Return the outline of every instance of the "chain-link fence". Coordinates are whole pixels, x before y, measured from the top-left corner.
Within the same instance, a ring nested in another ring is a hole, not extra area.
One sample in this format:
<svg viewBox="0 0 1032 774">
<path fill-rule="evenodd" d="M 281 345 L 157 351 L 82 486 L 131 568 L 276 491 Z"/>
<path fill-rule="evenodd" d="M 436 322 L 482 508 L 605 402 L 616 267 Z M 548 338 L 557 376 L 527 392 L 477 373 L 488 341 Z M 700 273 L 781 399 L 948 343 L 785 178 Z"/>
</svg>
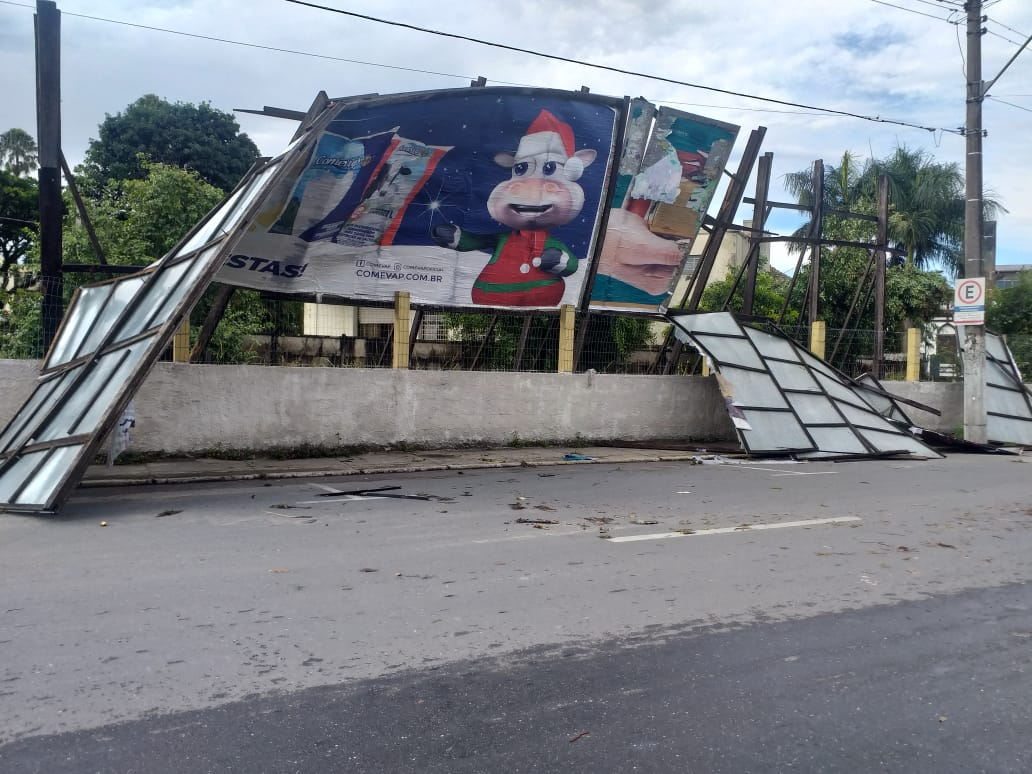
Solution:
<svg viewBox="0 0 1032 774">
<path fill-rule="evenodd" d="M 234 290 L 207 345 L 193 359 L 208 363 L 391 368 L 395 334 L 393 308 L 386 305 L 351 306 L 309 303 L 266 296 L 254 291 Z M 410 329 L 404 334 L 409 342 L 409 368 L 429 370 L 529 371 L 554 372 L 559 369 L 560 321 L 559 312 L 465 311 L 425 307 L 412 309 Z M 666 365 L 672 351 L 668 323 L 651 318 L 580 312 L 574 317 L 574 370 L 604 373 L 691 373 L 699 371 L 698 356 L 686 347 L 675 365 Z M 8 282 L 0 315 L 0 358 L 39 359 L 45 354 L 45 329 L 57 331 L 61 319 L 44 320 L 43 292 L 50 277 L 20 276 Z M 825 358 L 851 377 L 874 371 L 875 331 L 852 329 L 827 329 Z M 927 332 L 921 342 L 921 380 L 960 380 L 962 371 L 957 338 L 950 325 L 937 335 Z M 186 360 L 218 299 L 218 285 L 207 290 L 190 317 L 189 339 L 182 335 L 163 357 Z M 906 332 L 891 332 L 884 335 L 881 377 L 890 380 L 906 378 Z M 1007 341 L 1024 376 L 1032 374 L 1032 335 L 1013 335 Z M 59 288 L 65 309 L 76 287 L 100 277 L 65 274 Z M 809 325 L 781 327 L 798 344 L 809 349 Z"/>
</svg>

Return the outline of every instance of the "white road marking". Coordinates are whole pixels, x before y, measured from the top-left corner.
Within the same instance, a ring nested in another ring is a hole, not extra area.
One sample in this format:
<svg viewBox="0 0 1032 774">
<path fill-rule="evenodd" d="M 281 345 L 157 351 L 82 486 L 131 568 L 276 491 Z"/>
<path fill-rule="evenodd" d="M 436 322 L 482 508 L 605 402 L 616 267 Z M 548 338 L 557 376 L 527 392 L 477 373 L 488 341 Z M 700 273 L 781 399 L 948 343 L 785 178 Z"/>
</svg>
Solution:
<svg viewBox="0 0 1032 774">
<path fill-rule="evenodd" d="M 735 533 L 796 527 L 804 527 L 861 521 L 861 517 L 846 516 L 761 524 L 755 524 L 731 527 L 697 530 L 689 532 L 675 532 L 643 534 L 609 538 L 609 542 L 632 542 L 673 538 Z"/>
<path fill-rule="evenodd" d="M 753 470 L 772 473 L 772 477 L 777 476 L 796 476 L 819 475 L 824 475 L 837 473 L 837 471 L 826 471 L 804 472 L 787 471 L 755 466 L 746 466 L 742 465 L 741 469 Z"/>
</svg>

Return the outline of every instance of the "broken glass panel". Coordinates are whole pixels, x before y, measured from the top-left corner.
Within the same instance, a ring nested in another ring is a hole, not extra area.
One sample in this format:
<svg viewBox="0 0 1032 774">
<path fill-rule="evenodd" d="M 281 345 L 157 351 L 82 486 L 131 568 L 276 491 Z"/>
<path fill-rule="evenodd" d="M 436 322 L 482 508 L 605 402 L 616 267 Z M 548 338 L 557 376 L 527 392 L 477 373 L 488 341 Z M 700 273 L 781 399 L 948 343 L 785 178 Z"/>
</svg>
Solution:
<svg viewBox="0 0 1032 774">
<path fill-rule="evenodd" d="M 901 452 L 923 457 L 936 457 L 936 453 L 880 416 L 850 380 L 772 327 L 768 330 L 742 325 L 731 313 L 685 314 L 670 312 L 667 316 L 674 326 L 684 331 L 683 339 L 711 354 L 720 378 L 722 395 L 734 398 L 729 410 L 743 445 L 750 453 L 783 453 L 787 449 L 799 449 L 802 456 L 870 455 L 888 452 Z M 756 354 L 765 373 L 742 367 L 754 365 Z M 754 345 L 754 352 L 745 354 L 742 338 Z M 795 412 L 779 411 L 788 400 Z M 868 432 L 872 440 L 865 444 Z"/>
</svg>

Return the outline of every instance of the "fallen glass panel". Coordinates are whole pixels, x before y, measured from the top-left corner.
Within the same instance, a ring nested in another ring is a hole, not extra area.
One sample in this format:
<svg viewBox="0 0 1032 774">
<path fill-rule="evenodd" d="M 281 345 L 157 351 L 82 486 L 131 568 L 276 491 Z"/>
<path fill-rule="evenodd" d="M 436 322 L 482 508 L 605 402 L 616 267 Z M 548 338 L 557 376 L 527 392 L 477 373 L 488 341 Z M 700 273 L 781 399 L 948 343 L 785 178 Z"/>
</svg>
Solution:
<svg viewBox="0 0 1032 774">
<path fill-rule="evenodd" d="M 909 455 L 925 458 L 941 456 L 886 419 L 868 402 L 862 390 L 843 375 L 795 343 L 772 324 L 763 328 L 742 324 L 732 313 L 690 314 L 671 311 L 666 318 L 683 332 L 680 337 L 712 359 L 724 398 L 743 447 L 752 454 L 781 454 L 792 448 L 800 457 Z M 755 370 L 753 354 L 758 355 L 763 371 Z M 747 352 L 742 345 L 743 340 L 753 343 L 753 353 Z M 787 401 L 794 411 L 782 411 Z"/>
<path fill-rule="evenodd" d="M 110 298 L 115 284 L 108 283 L 103 285 L 82 287 L 78 289 L 65 317 L 58 335 L 42 367 L 48 369 L 73 359 L 82 342 L 96 326 L 97 322 Z"/>
<path fill-rule="evenodd" d="M 780 387 L 785 390 L 820 393 L 821 389 L 809 368 L 801 363 L 792 363 L 781 360 L 773 359 L 767 361 L 768 369 Z"/>
<path fill-rule="evenodd" d="M 11 510 L 55 511 L 74 487 L 108 431 L 126 405 L 163 349 L 169 344 L 183 316 L 198 299 L 250 223 L 266 187 L 275 184 L 278 161 L 256 167 L 234 195 L 206 218 L 203 226 L 169 254 L 140 274 L 83 288 L 76 294 L 35 390 L 0 434 L 0 508 Z M 227 236 L 220 231 L 221 224 L 231 228 Z"/>
<path fill-rule="evenodd" d="M 985 332 L 986 349 L 984 405 L 986 412 L 986 436 L 992 442 L 1032 446 L 1032 399 L 1010 351 L 1002 337 Z"/>
</svg>

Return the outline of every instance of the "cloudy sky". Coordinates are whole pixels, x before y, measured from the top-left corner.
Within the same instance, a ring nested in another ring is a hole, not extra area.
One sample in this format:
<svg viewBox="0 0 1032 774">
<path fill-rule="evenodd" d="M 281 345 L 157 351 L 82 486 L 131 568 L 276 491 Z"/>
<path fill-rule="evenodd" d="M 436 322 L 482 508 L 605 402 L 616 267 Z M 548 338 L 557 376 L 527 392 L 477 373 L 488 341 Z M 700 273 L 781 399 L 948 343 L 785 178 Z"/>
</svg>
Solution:
<svg viewBox="0 0 1032 774">
<path fill-rule="evenodd" d="M 460 87 L 479 75 L 496 85 L 534 85 L 633 96 L 740 125 L 743 129 L 731 166 L 735 166 L 750 129 L 767 127 L 764 150 L 774 152 L 774 199 L 786 200 L 780 178 L 821 158 L 834 165 L 846 149 L 862 156 L 886 156 L 898 145 L 924 149 L 942 161 L 964 163 L 964 139 L 954 132 L 965 118 L 964 30 L 962 0 L 793 0 L 792 4 L 757 0 L 668 0 L 664 5 L 637 0 L 522 0 L 450 0 L 440 3 L 351 0 L 314 0 L 318 5 L 640 73 L 631 76 L 444 37 L 277 0 L 168 0 L 57 0 L 62 14 L 63 146 L 70 163 L 78 164 L 104 115 L 117 113 L 143 94 L 154 93 L 171 101 L 208 102 L 223 110 L 270 105 L 304 110 L 320 89 L 334 96 Z M 1032 47 L 1022 53 L 993 89 L 985 107 L 985 183 L 1010 211 L 999 222 L 998 263 L 1032 263 L 1032 152 L 1027 138 L 1032 128 Z M 16 125 L 34 133 L 33 2 L 0 0 L 0 131 Z M 1032 31 L 1032 4 L 1026 0 L 986 0 L 987 34 L 983 38 L 983 78 L 993 78 Z M 294 129 L 290 122 L 239 113 L 240 125 L 267 155 L 280 151 Z M 757 96 L 916 124 L 936 131 L 844 117 L 670 83 L 648 75 Z M 769 221 L 773 228 L 788 233 L 798 222 L 786 213 Z"/>
</svg>

